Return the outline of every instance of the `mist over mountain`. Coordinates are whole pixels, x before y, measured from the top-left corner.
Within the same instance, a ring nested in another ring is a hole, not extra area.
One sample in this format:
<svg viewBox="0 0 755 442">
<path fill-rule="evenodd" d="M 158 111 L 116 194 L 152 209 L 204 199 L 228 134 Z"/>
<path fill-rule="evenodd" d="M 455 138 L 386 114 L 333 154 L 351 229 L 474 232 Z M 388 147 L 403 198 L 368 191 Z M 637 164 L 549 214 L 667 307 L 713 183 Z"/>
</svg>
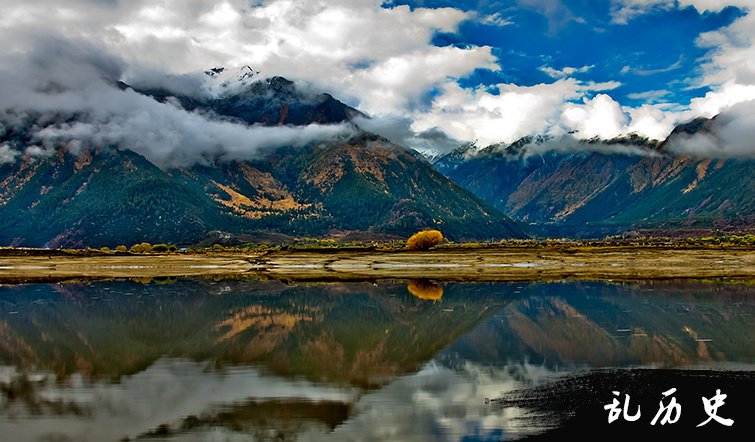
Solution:
<svg viewBox="0 0 755 442">
<path fill-rule="evenodd" d="M 0 243 L 19 245 L 76 246 L 127 244 L 142 241 L 193 244 L 210 236 L 252 241 L 273 232 L 289 236 L 399 238 L 428 227 L 440 228 L 453 240 L 521 237 L 526 236 L 514 220 L 549 227 L 567 226 L 573 234 L 598 236 L 640 227 L 735 224 L 748 225 L 755 214 L 752 199 L 752 101 L 735 102 L 713 118 L 696 119 L 677 127 L 662 141 L 635 134 L 600 137 L 594 126 L 579 123 L 580 129 L 551 131 L 485 147 L 455 140 L 445 126 L 422 129 L 414 115 L 367 114 L 309 83 L 268 75 L 252 66 L 212 67 L 196 73 L 181 74 L 130 64 L 93 43 L 43 36 L 34 36 L 31 51 L 7 54 L 0 65 Z M 620 114 L 598 112 L 612 107 L 606 97 L 594 97 L 587 115 L 622 118 Z M 411 148 L 431 154 L 433 165 Z"/>
<path fill-rule="evenodd" d="M 5 107 L 0 169 L 0 242 L 5 244 L 60 247 L 129 244 L 141 241 L 194 244 L 219 231 L 225 237 L 250 242 L 271 233 L 294 236 L 341 236 L 360 231 L 361 238 L 400 238 L 426 227 L 440 228 L 454 240 L 525 236 L 514 222 L 440 174 L 416 152 L 398 146 L 381 137 L 362 131 L 352 120 L 365 115 L 327 94 L 310 92 L 281 77 L 262 78 L 246 67 L 217 82 L 226 69 L 215 68 L 206 73 L 209 82 L 194 90 L 181 83 L 182 95 L 165 86 L 139 89 L 125 83 L 96 79 L 85 85 L 70 84 L 52 92 L 48 88 L 37 93 L 43 106 Z M 60 94 L 72 96 L 67 108 L 63 105 Z M 98 103 L 94 96 L 111 101 Z"/>
<path fill-rule="evenodd" d="M 437 169 L 513 218 L 529 223 L 542 225 L 545 233 L 585 236 L 599 236 L 618 233 L 638 227 L 655 228 L 746 226 L 755 218 L 755 204 L 750 196 L 755 192 L 755 179 L 752 175 L 755 159 L 740 156 L 746 149 L 737 150 L 715 140 L 728 139 L 721 121 L 729 117 L 723 116 L 711 119 L 699 119 L 677 126 L 665 141 L 656 141 L 634 135 L 607 140 L 594 139 L 578 140 L 573 137 L 526 137 L 512 144 L 493 145 L 480 149 L 473 145 L 465 145 L 433 162 Z M 704 149 L 697 149 L 698 140 L 710 141 Z"/>
</svg>

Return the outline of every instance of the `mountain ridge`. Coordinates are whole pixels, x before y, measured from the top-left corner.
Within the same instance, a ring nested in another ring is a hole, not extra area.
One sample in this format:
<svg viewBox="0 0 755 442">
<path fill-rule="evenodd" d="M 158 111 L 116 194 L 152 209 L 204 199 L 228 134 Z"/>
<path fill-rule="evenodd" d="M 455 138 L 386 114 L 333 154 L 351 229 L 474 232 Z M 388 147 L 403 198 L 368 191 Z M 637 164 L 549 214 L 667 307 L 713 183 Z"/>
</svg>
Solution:
<svg viewBox="0 0 755 442">
<path fill-rule="evenodd" d="M 117 146 L 83 147 L 74 153 L 65 145 L 58 145 L 46 156 L 21 155 L 16 161 L 0 164 L 0 244 L 69 247 L 129 245 L 143 241 L 192 245 L 214 235 L 237 237 L 254 233 L 280 233 L 293 236 L 328 236 L 335 232 L 361 232 L 361 237 L 402 238 L 424 228 L 440 228 L 452 240 L 524 237 L 522 230 L 509 218 L 442 175 L 417 153 L 354 127 L 353 133 L 321 142 L 310 142 L 303 146 L 268 149 L 253 159 L 222 161 L 211 158 L 189 165 L 159 167 L 140 154 Z M 176 101 L 193 111 L 242 125 L 287 126 L 348 124 L 352 117 L 363 114 L 328 95 L 303 93 L 282 76 L 250 83 L 238 92 L 200 100 L 186 96 L 169 95 L 166 90 L 137 91 L 161 102 Z M 2 141 L 23 145 L 32 144 L 29 126 L 4 133 Z M 76 122 L 76 114 L 55 117 Z"/>
<path fill-rule="evenodd" d="M 621 232 L 639 227 L 684 227 L 694 225 L 710 225 L 715 222 L 744 223 L 755 215 L 755 206 L 747 196 L 755 192 L 755 182 L 750 172 L 755 162 L 745 158 L 707 158 L 678 153 L 668 149 L 673 143 L 684 143 L 683 137 L 715 131 L 714 119 L 696 119 L 676 127 L 669 137 L 662 141 L 649 140 L 635 135 L 611 140 L 596 140 L 572 141 L 580 144 L 580 149 L 559 146 L 560 139 L 540 139 L 533 143 L 531 136 L 505 146 L 491 146 L 470 152 L 470 148 L 463 148 L 435 161 L 434 165 L 444 174 L 515 219 L 544 226 L 545 233 L 559 231 L 552 228 L 566 227 L 568 231 L 587 236 Z"/>
</svg>

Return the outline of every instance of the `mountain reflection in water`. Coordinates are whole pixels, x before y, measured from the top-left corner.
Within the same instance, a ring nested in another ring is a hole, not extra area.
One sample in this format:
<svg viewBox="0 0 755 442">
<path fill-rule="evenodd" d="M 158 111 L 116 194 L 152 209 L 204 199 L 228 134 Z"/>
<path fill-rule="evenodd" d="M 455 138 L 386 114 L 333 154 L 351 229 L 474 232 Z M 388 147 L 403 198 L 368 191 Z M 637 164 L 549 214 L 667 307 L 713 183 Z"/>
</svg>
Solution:
<svg viewBox="0 0 755 442">
<path fill-rule="evenodd" d="M 0 432 L 7 440 L 115 440 L 141 438 L 180 440 L 314 439 L 405 440 L 506 439 L 529 433 L 516 408 L 498 409 L 486 405 L 485 399 L 590 368 L 615 367 L 752 367 L 755 361 L 755 287 L 739 284 L 663 282 L 622 284 L 573 282 L 559 283 L 434 284 L 426 281 L 363 283 L 286 284 L 276 281 L 198 280 L 128 281 L 0 287 Z"/>
</svg>

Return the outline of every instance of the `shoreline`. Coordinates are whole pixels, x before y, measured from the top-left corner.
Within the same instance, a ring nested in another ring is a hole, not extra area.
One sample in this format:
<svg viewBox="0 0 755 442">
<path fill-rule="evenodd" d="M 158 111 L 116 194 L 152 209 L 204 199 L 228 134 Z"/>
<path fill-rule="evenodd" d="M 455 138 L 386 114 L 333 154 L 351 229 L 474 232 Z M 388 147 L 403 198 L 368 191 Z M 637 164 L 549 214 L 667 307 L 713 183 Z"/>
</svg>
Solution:
<svg viewBox="0 0 755 442">
<path fill-rule="evenodd" d="M 200 277 L 241 277 L 275 279 L 295 281 L 367 281 L 385 279 L 429 279 L 439 281 L 511 281 L 571 279 L 578 280 L 746 279 L 755 279 L 755 247 L 733 247 L 591 246 L 546 246 L 442 247 L 426 251 L 358 249 L 304 249 L 265 251 L 249 251 L 245 250 L 201 253 L 135 254 L 103 254 L 53 251 L 49 253 L 37 250 L 32 254 L 0 253 L 0 284 L 117 278 Z"/>
</svg>

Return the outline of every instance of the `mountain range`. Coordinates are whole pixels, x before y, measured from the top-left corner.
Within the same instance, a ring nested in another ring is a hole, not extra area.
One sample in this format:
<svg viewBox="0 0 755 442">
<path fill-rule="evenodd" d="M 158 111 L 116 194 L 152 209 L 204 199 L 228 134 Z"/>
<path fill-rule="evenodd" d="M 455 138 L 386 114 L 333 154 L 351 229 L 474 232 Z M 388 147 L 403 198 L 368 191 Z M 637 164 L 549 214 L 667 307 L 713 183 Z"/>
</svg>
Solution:
<svg viewBox="0 0 755 442">
<path fill-rule="evenodd" d="M 528 136 L 513 143 L 483 147 L 467 144 L 433 159 L 359 128 L 358 121 L 370 118 L 328 94 L 305 90 L 283 77 L 262 78 L 248 66 L 239 70 L 213 69 L 206 71 L 205 93 L 188 93 L 173 85 L 144 87 L 118 82 L 110 86 L 211 121 L 246 128 L 278 128 L 343 127 L 325 140 L 265 149 L 239 159 L 208 155 L 187 164 L 163 164 L 116 143 L 78 146 L 77 150 L 62 142 L 43 155 L 28 154 L 41 121 L 70 125 L 84 117 L 76 112 L 27 115 L 0 131 L 0 146 L 26 153 L 0 161 L 0 244 L 19 246 L 74 247 L 128 245 L 144 241 L 186 245 L 217 242 L 287 241 L 294 237 L 328 237 L 346 240 L 399 239 L 425 228 L 439 228 L 452 241 L 522 238 L 533 233 L 545 236 L 599 237 L 638 228 L 752 226 L 755 216 L 753 160 L 728 158 L 710 159 L 676 153 L 672 147 L 697 134 L 716 134 L 716 119 L 700 119 L 677 127 L 665 141 L 648 140 L 634 135 L 608 140 L 578 140 L 574 137 Z"/>
<path fill-rule="evenodd" d="M 741 158 L 702 158 L 675 152 L 672 146 L 689 142 L 689 137 L 698 134 L 716 134 L 715 119 L 699 119 L 677 126 L 667 139 L 659 142 L 634 135 L 608 140 L 597 139 L 576 141 L 572 138 L 525 137 L 511 144 L 493 145 L 480 149 L 470 143 L 434 160 L 435 167 L 447 176 L 515 219 L 535 225 L 546 236 L 558 235 L 591 237 L 617 233 L 637 228 L 659 229 L 744 227 L 752 225 L 755 218 L 755 178 L 752 173 L 755 161 Z"/>
<path fill-rule="evenodd" d="M 241 71 L 238 76 L 215 85 L 221 92 L 206 97 L 177 94 L 166 89 L 134 89 L 124 83 L 117 83 L 121 90 L 131 89 L 158 102 L 176 102 L 189 112 L 199 112 L 215 120 L 245 126 L 291 126 L 351 124 L 351 131 L 323 142 L 311 142 L 301 147 L 283 147 L 266 151 L 249 160 L 209 159 L 186 166 L 158 166 L 143 156 L 119 145 L 84 148 L 75 153 L 59 145 L 52 154 L 45 156 L 24 155 L 15 161 L 0 163 L 0 245 L 66 247 L 127 245 L 143 241 L 193 245 L 209 237 L 251 242 L 275 233 L 290 236 L 327 236 L 367 238 L 401 238 L 424 228 L 440 228 L 452 240 L 521 237 L 525 235 L 515 222 L 438 172 L 417 152 L 397 146 L 386 139 L 360 130 L 350 119 L 364 114 L 326 94 L 304 92 L 283 77 L 257 79 L 251 70 Z M 42 116 L 38 115 L 24 123 L 5 130 L 0 143 L 23 146 L 32 144 L 32 128 Z M 48 117 L 76 121 L 77 115 L 57 115 Z M 207 72 L 213 78 L 225 72 L 221 68 Z"/>
</svg>

